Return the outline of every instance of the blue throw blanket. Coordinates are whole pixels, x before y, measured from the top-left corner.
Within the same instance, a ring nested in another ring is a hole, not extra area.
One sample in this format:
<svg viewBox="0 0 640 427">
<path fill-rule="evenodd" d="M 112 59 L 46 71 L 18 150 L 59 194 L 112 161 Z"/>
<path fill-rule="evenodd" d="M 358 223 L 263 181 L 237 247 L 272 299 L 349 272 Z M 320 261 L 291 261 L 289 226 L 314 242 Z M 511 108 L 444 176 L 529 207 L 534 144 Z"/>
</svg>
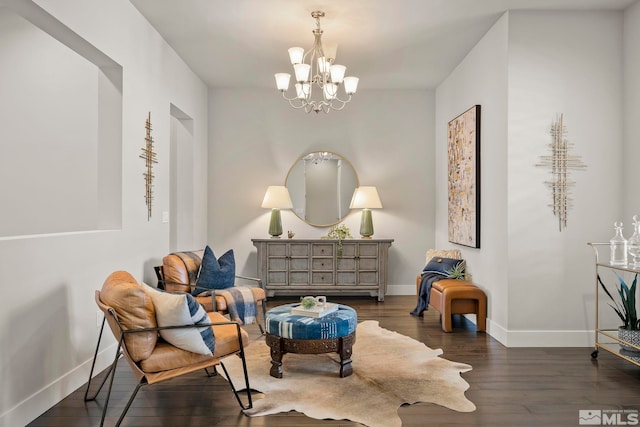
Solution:
<svg viewBox="0 0 640 427">
<path fill-rule="evenodd" d="M 251 288 L 246 286 L 234 286 L 222 290 L 216 289 L 215 294 L 224 297 L 227 303 L 230 320 L 239 322 L 241 324 L 250 324 L 255 322 L 257 305 Z"/>
<path fill-rule="evenodd" d="M 411 315 L 418 316 L 422 317 L 425 310 L 428 310 L 430 297 L 430 291 L 433 283 L 439 280 L 446 278 L 447 276 L 437 272 L 423 272 L 421 276 L 420 288 L 418 294 L 418 302 L 416 308 L 410 312 Z"/>
</svg>

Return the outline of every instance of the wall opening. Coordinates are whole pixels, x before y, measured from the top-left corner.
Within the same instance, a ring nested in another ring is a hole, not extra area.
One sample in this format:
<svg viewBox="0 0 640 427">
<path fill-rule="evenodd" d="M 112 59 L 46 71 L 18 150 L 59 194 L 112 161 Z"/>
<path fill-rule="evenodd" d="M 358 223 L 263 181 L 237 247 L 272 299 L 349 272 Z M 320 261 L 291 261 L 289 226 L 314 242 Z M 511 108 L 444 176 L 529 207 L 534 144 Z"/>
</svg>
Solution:
<svg viewBox="0 0 640 427">
<path fill-rule="evenodd" d="M 4 70 L 0 83 L 0 199 L 2 203 L 0 238 L 121 228 L 122 221 L 122 67 L 105 55 L 38 6 L 30 2 L 15 2 L 9 7 L 0 7 L 0 69 Z"/>
<path fill-rule="evenodd" d="M 194 228 L 195 209 L 194 204 L 194 160 L 193 119 L 177 107 L 171 103 L 170 108 L 171 121 L 170 128 L 170 251 L 192 250 L 195 241 Z"/>
</svg>

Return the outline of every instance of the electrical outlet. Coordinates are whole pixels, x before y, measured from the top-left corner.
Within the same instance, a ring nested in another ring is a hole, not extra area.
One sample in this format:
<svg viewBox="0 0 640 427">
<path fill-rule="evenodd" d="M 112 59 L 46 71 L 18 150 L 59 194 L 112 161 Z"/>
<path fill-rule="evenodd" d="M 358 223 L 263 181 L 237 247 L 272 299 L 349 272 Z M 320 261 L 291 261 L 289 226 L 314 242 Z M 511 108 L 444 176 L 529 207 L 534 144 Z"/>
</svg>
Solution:
<svg viewBox="0 0 640 427">
<path fill-rule="evenodd" d="M 100 328 L 102 326 L 103 314 L 101 311 L 97 311 L 96 314 L 96 328 Z"/>
</svg>

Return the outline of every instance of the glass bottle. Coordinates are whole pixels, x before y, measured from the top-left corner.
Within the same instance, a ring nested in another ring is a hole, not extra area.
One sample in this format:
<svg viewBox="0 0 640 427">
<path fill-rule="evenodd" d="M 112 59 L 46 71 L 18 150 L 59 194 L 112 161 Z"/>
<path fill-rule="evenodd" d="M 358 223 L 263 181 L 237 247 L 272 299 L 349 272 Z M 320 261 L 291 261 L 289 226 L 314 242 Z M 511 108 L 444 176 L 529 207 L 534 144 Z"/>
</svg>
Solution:
<svg viewBox="0 0 640 427">
<path fill-rule="evenodd" d="M 620 266 L 626 266 L 627 262 L 627 246 L 628 242 L 624 237 L 622 233 L 623 222 L 615 222 L 614 225 L 615 231 L 615 235 L 610 241 L 610 250 L 611 254 L 610 263 L 611 265 Z"/>
<path fill-rule="evenodd" d="M 634 215 L 633 218 L 634 233 L 629 239 L 627 245 L 628 254 L 633 258 L 633 268 L 640 268 L 640 220 L 638 219 L 638 215 Z"/>
</svg>

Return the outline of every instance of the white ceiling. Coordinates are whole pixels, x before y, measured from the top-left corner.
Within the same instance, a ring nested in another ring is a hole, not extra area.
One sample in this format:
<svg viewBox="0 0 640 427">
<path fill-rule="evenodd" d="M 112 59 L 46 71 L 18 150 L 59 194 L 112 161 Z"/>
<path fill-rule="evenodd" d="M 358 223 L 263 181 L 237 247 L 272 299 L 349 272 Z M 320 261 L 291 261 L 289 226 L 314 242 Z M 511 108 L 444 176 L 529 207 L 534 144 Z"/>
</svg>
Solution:
<svg viewBox="0 0 640 427">
<path fill-rule="evenodd" d="M 321 21 L 324 43 L 338 43 L 337 62 L 347 66 L 347 74 L 360 77 L 359 89 L 433 88 L 444 79 L 506 10 L 623 10 L 637 0 L 130 0 L 133 4 L 151 23 L 200 78 L 210 87 L 262 87 L 275 88 L 274 72 L 292 72 L 287 53 L 289 47 L 298 46 L 308 49 L 312 46 L 315 21 L 309 14 L 315 10 L 322 10 L 327 14 Z"/>
</svg>

